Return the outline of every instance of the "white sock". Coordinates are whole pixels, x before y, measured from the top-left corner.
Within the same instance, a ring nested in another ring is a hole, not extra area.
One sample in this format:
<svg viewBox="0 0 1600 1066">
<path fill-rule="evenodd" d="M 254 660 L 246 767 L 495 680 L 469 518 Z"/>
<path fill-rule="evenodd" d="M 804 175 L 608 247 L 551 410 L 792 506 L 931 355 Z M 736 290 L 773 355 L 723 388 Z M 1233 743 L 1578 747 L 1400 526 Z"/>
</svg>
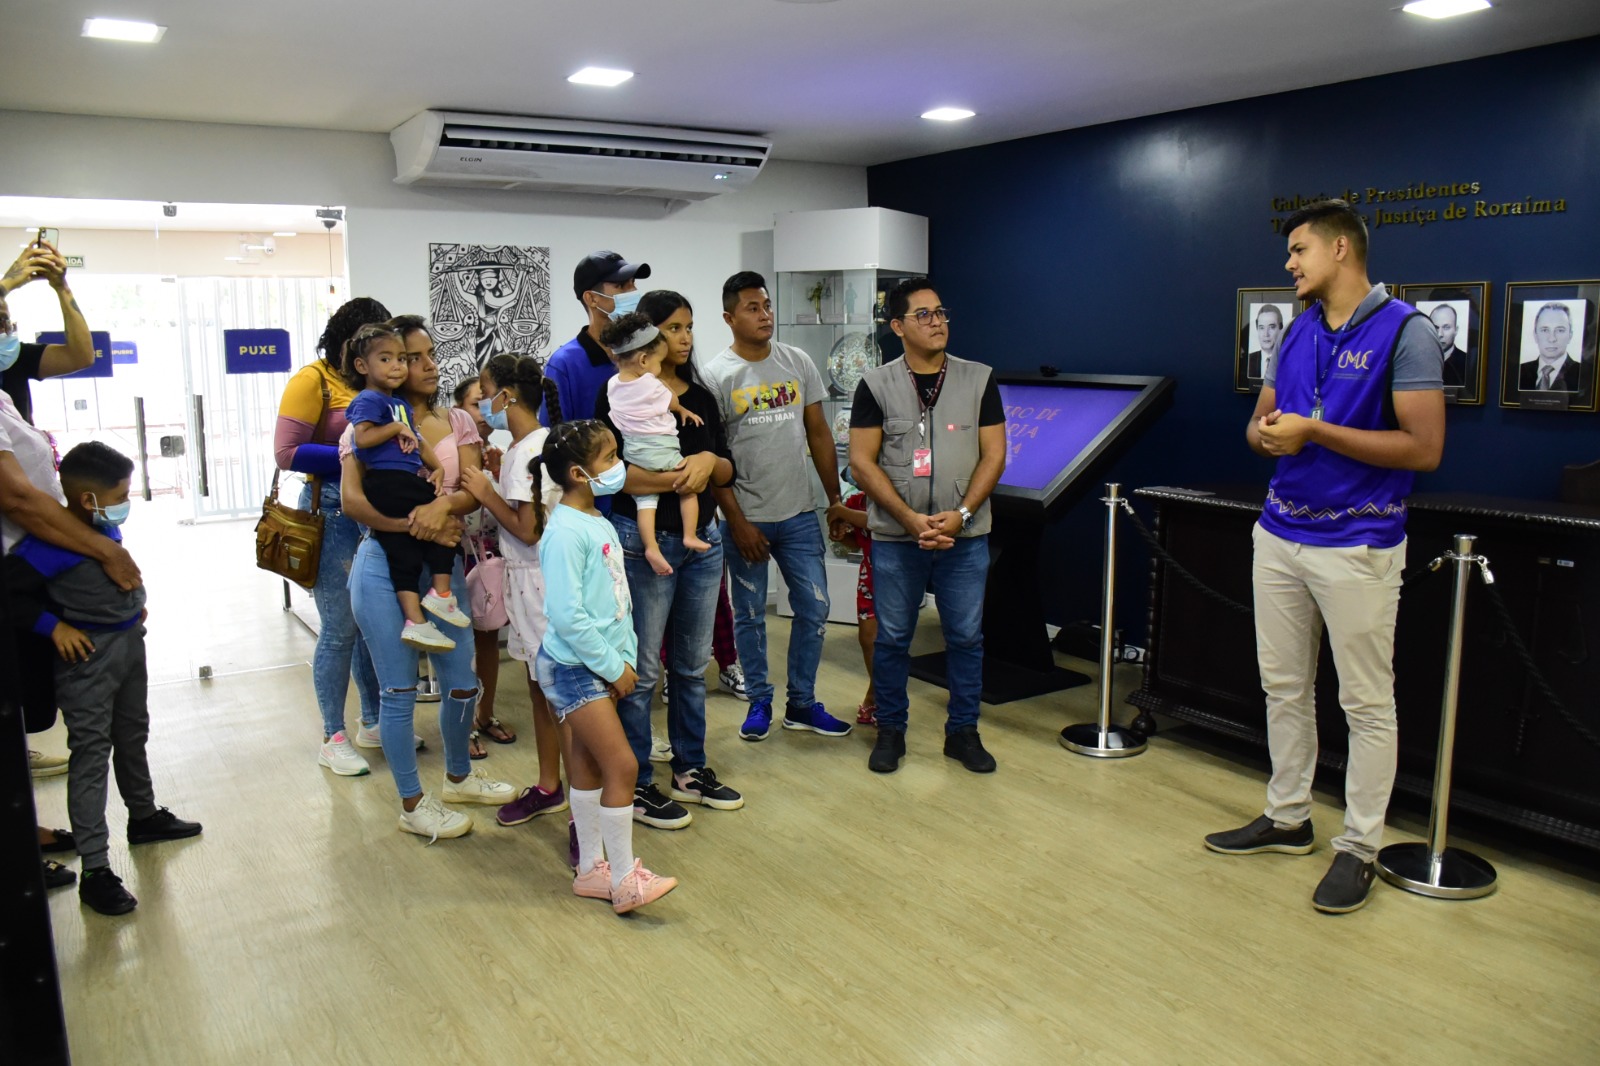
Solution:
<svg viewBox="0 0 1600 1066">
<path fill-rule="evenodd" d="M 579 853 L 578 874 L 589 873 L 603 856 L 600 801 L 601 789 L 585 790 L 569 788 L 568 795 L 577 836 Z"/>
<path fill-rule="evenodd" d="M 599 807 L 601 831 L 603 835 L 606 855 L 611 869 L 612 888 L 616 889 L 634 864 L 632 844 L 633 808 L 631 801 L 628 806 L 615 808 Z"/>
</svg>

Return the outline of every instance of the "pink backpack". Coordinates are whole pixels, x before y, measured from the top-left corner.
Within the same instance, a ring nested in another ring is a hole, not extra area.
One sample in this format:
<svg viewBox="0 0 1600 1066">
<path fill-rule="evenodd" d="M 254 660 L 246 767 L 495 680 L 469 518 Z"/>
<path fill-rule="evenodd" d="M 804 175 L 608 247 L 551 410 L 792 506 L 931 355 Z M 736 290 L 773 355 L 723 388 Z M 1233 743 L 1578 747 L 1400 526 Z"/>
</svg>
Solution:
<svg viewBox="0 0 1600 1066">
<path fill-rule="evenodd" d="M 466 575 L 472 625 L 475 630 L 494 632 L 507 625 L 509 620 L 505 600 L 505 560 L 498 555 L 484 550 L 475 536 L 468 536 L 467 540 L 475 562 L 474 568 Z"/>
</svg>

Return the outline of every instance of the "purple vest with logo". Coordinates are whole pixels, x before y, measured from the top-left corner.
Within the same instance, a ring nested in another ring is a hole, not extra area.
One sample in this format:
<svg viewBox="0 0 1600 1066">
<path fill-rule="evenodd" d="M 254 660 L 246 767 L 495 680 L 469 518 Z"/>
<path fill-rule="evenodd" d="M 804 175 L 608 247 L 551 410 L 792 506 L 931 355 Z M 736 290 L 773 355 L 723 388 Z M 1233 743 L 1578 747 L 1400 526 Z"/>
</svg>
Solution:
<svg viewBox="0 0 1600 1066">
<path fill-rule="evenodd" d="M 1324 422 L 1365 430 L 1395 429 L 1391 400 L 1393 355 L 1404 322 L 1419 311 L 1390 297 L 1365 319 L 1338 332 L 1326 327 L 1320 303 L 1295 318 L 1283 342 L 1274 377 L 1278 409 L 1310 418 L 1320 393 Z M 1270 486 L 1260 525 L 1283 539 L 1316 546 L 1390 548 L 1404 540 L 1406 502 L 1415 477 L 1411 471 L 1376 467 L 1308 442 L 1297 455 L 1280 457 Z"/>
</svg>

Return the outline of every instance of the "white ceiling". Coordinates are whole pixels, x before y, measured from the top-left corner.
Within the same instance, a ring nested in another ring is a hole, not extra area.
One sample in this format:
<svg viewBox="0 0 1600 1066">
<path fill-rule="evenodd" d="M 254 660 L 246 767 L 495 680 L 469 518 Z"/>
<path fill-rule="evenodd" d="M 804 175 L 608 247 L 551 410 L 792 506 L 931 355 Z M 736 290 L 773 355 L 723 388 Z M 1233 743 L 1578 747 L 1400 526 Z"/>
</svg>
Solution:
<svg viewBox="0 0 1600 1066">
<path fill-rule="evenodd" d="M 1500 0 L 1492 10 L 1438 23 L 1399 13 L 1400 0 L 529 0 L 284 0 L 252 4 L 210 0 L 56 0 L 6 6 L 0 108 L 385 132 L 426 107 L 706 127 L 770 134 L 780 158 L 866 164 L 1503 52 L 1600 33 L 1600 4 L 1592 0 Z M 78 32 L 90 15 L 154 20 L 169 29 L 154 47 L 85 39 Z M 564 77 L 587 63 L 633 69 L 638 76 L 614 91 L 569 85 Z M 970 107 L 979 117 L 957 125 L 926 122 L 918 114 L 940 104 Z"/>
<path fill-rule="evenodd" d="M 210 231 L 270 234 L 277 232 L 320 235 L 327 232 L 311 205 L 198 203 L 184 202 L 175 217 L 167 217 L 159 201 L 0 196 L 0 227 L 21 229 L 48 226 L 65 231 L 108 229 L 171 231 Z M 342 235 L 345 224 L 336 222 L 332 232 Z M 0 256 L 5 246 L 0 243 Z"/>
</svg>

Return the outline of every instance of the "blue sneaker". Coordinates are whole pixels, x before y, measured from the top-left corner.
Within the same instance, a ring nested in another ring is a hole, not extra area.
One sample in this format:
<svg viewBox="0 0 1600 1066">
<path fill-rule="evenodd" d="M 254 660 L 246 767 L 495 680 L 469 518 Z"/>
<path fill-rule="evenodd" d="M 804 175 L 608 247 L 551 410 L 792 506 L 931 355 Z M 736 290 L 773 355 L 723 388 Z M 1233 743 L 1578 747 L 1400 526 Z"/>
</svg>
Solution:
<svg viewBox="0 0 1600 1066">
<path fill-rule="evenodd" d="M 762 741 L 768 736 L 772 717 L 771 703 L 767 700 L 753 702 L 740 729 L 740 737 L 748 741 Z"/>
<path fill-rule="evenodd" d="M 815 702 L 807 708 L 787 708 L 782 723 L 784 729 L 811 731 L 828 737 L 844 737 L 852 731 L 853 726 L 828 714 L 821 702 Z"/>
</svg>

